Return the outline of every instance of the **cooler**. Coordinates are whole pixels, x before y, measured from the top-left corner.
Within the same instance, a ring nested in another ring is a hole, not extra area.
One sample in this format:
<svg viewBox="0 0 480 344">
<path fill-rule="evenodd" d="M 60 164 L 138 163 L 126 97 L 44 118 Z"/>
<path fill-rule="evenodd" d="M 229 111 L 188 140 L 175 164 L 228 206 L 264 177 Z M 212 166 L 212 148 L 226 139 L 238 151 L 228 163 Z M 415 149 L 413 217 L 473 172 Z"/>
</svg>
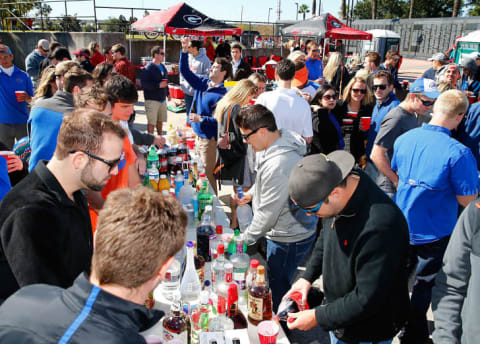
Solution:
<svg viewBox="0 0 480 344">
<path fill-rule="evenodd" d="M 169 89 L 169 92 L 171 97 L 175 99 L 184 99 L 185 96 L 183 91 L 182 91 L 180 86 L 175 84 L 170 84 L 168 85 Z"/>
</svg>

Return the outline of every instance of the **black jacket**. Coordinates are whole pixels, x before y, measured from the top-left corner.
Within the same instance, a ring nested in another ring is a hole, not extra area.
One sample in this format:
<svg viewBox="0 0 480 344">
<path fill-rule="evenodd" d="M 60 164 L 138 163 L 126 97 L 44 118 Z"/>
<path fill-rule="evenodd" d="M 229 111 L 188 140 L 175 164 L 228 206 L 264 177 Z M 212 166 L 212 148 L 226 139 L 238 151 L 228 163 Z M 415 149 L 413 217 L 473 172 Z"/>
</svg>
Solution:
<svg viewBox="0 0 480 344">
<path fill-rule="evenodd" d="M 374 104 L 371 105 L 361 105 L 356 118 L 353 118 L 353 128 L 350 139 L 350 151 L 355 158 L 356 161 L 365 154 L 365 141 L 367 137 L 367 132 L 369 131 L 364 132 L 360 130 L 360 117 L 371 117 L 372 115 Z M 348 111 L 348 103 L 343 100 L 338 100 L 336 107 L 332 111 L 337 119 L 339 119 L 339 125 L 344 126 L 342 120 L 349 117 L 347 115 Z"/>
<path fill-rule="evenodd" d="M 242 58 L 235 74 L 234 76 L 233 74 L 233 79 L 234 81 L 238 81 L 249 77 L 252 72 L 250 64 L 249 64 L 242 59 L 244 58 Z"/>
<path fill-rule="evenodd" d="M 9 298 L 0 308 L 0 342 L 4 344 L 35 343 L 57 343 L 74 321 L 84 309 L 88 309 L 86 302 L 91 294 L 93 301 L 91 310 L 73 334 L 67 343 L 100 343 L 104 344 L 115 343 L 146 343 L 139 333 L 153 326 L 163 316 L 163 312 L 156 310 L 147 310 L 145 306 L 133 303 L 110 294 L 91 284 L 85 275 L 81 274 L 75 281 L 73 286 L 65 290 L 57 287 L 45 285 L 34 285 L 23 288 Z M 98 291 L 96 298 L 93 291 Z"/>
<path fill-rule="evenodd" d="M 327 154 L 339 148 L 339 135 L 337 130 L 335 126 L 332 122 L 329 116 L 329 110 L 325 108 L 320 108 L 316 111 L 312 111 L 312 123 L 313 135 L 312 142 L 310 148 L 309 154 L 313 154 L 322 153 Z M 341 125 L 341 118 L 336 118 L 339 125 Z"/>
<path fill-rule="evenodd" d="M 360 176 L 359 184 L 344 209 L 334 218 L 323 219 L 323 228 L 320 233 L 303 277 L 312 282 L 322 274 L 326 304 L 315 308 L 317 324 L 326 330 L 333 330 L 337 338 L 348 343 L 383 341 L 394 337 L 406 320 L 409 306 L 407 263 L 409 240 L 408 226 L 402 213 L 392 200 L 361 170 L 354 169 Z"/>
<path fill-rule="evenodd" d="M 343 91 L 347 85 L 350 80 L 350 76 L 348 71 L 345 66 L 341 65 L 342 66 L 338 66 L 337 70 L 334 76 L 330 82 L 328 83 L 333 87 L 334 87 L 338 94 L 339 93 L 343 93 Z"/>
<path fill-rule="evenodd" d="M 32 284 L 43 283 L 59 286 L 65 288 L 71 286 L 78 274 L 89 269 L 92 255 L 92 231 L 86 198 L 80 190 L 74 193 L 75 202 L 69 199 L 66 193 L 52 173 L 46 167 L 42 160 L 32 172 L 15 186 L 5 197 L 0 205 L 0 303 L 21 287 Z"/>
<path fill-rule="evenodd" d="M 168 72 L 165 66 L 162 63 L 161 67 L 152 62 L 151 62 L 141 71 L 141 80 L 142 86 L 144 90 L 144 100 L 154 100 L 163 102 L 167 98 L 169 91 L 168 86 L 163 88 L 159 87 L 162 80 L 168 79 Z"/>
</svg>

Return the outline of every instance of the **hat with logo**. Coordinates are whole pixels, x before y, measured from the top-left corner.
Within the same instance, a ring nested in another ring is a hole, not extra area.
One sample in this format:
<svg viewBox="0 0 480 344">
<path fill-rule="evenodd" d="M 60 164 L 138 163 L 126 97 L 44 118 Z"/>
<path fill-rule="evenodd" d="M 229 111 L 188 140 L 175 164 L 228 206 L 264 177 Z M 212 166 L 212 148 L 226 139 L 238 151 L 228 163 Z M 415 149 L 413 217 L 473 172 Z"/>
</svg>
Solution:
<svg viewBox="0 0 480 344">
<path fill-rule="evenodd" d="M 446 62 L 448 59 L 446 55 L 442 53 L 435 53 L 437 54 L 433 54 L 431 58 L 428 59 L 428 61 L 439 61 Z"/>
<path fill-rule="evenodd" d="M 437 88 L 435 81 L 431 79 L 421 78 L 419 78 L 412 83 L 410 87 L 410 93 L 423 93 L 426 97 L 434 99 L 439 98 L 437 97 L 441 94 L 440 93 Z"/>
<path fill-rule="evenodd" d="M 323 154 L 316 154 L 308 156 L 300 160 L 293 169 L 290 175 L 288 188 L 291 199 L 298 205 L 304 208 L 314 206 L 327 198 L 334 188 L 340 184 L 348 175 L 353 169 L 355 162 L 354 157 L 348 152 L 341 150 L 337 150 L 327 155 Z"/>
<path fill-rule="evenodd" d="M 49 50 L 49 44 L 50 44 L 48 40 L 44 39 L 40 39 L 37 44 L 37 47 L 40 47 L 42 50 L 47 51 Z"/>
</svg>

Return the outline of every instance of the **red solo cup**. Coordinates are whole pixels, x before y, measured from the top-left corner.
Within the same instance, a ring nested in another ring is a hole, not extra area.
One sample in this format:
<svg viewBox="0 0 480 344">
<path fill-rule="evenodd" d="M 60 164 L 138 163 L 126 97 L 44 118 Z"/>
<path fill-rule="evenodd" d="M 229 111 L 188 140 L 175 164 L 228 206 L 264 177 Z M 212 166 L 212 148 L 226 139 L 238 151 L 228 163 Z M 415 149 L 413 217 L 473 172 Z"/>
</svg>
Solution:
<svg viewBox="0 0 480 344">
<path fill-rule="evenodd" d="M 15 155 L 14 152 L 10 151 L 0 151 L 0 156 L 4 157 L 6 160 L 8 164 L 9 159 L 10 160 L 13 159 Z"/>
<path fill-rule="evenodd" d="M 476 102 L 477 101 L 477 97 L 473 95 L 474 96 L 469 96 L 468 99 L 469 99 L 469 103 L 472 104 Z"/>
<path fill-rule="evenodd" d="M 256 99 L 254 98 L 250 100 L 249 103 L 250 104 L 255 105 L 256 101 Z"/>
<path fill-rule="evenodd" d="M 355 112 L 347 112 L 347 116 L 353 118 L 357 118 L 357 113 Z"/>
<path fill-rule="evenodd" d="M 353 119 L 343 119 L 342 122 L 343 120 L 343 125 L 346 126 L 352 126 L 353 124 Z"/>
<path fill-rule="evenodd" d="M 17 102 L 23 102 L 25 101 L 23 97 L 21 97 L 27 93 L 24 91 L 15 91 L 15 95 L 16 95 Z"/>
<path fill-rule="evenodd" d="M 279 332 L 279 325 L 275 322 L 271 320 L 267 320 L 260 322 L 257 327 L 257 331 L 259 336 L 260 344 L 276 344 L 276 340 Z"/>
<path fill-rule="evenodd" d="M 193 150 L 194 148 L 195 142 L 195 138 L 187 138 L 187 145 L 188 149 Z"/>
<path fill-rule="evenodd" d="M 370 127 L 371 121 L 371 117 L 361 117 L 360 120 L 361 126 L 361 130 L 364 131 L 368 131 Z"/>
</svg>

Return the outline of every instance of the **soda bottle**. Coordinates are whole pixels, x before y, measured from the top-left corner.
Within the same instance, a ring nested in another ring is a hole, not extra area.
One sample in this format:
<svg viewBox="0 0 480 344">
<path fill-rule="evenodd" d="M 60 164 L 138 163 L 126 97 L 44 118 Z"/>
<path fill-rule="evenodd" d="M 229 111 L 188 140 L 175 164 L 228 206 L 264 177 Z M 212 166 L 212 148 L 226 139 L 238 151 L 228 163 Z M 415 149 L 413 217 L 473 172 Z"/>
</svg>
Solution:
<svg viewBox="0 0 480 344">
<path fill-rule="evenodd" d="M 147 168 L 150 168 L 154 166 L 158 169 L 159 169 L 160 165 L 159 161 L 159 157 L 156 151 L 156 149 L 154 145 L 153 144 L 150 148 L 149 153 L 147 157 Z"/>
<path fill-rule="evenodd" d="M 192 198 L 192 202 L 194 213 L 194 219 L 199 219 L 199 209 L 198 194 L 196 190 L 196 188 L 193 189 Z"/>
<path fill-rule="evenodd" d="M 199 207 L 199 216 L 202 217 L 203 213 L 208 205 L 212 206 L 213 204 L 213 196 L 210 192 L 207 181 L 204 181 L 201 189 L 198 195 Z"/>
<path fill-rule="evenodd" d="M 154 166 L 153 166 L 148 169 L 148 178 L 150 183 L 153 190 L 158 191 L 159 191 L 158 187 L 159 179 L 159 174 L 158 169 Z"/>
<path fill-rule="evenodd" d="M 181 204 L 189 204 L 193 202 L 193 194 L 194 190 L 190 183 L 188 182 L 188 178 L 189 174 L 188 170 L 184 170 L 184 183 L 179 192 L 178 193 L 177 197 Z"/>
<path fill-rule="evenodd" d="M 159 156 L 159 164 L 160 162 L 159 172 L 163 174 L 167 174 L 168 172 L 168 161 L 167 154 L 165 150 L 166 149 L 159 149 L 157 152 Z"/>
<path fill-rule="evenodd" d="M 236 253 L 236 238 L 240 236 L 240 231 L 239 229 L 235 229 L 234 231 L 234 235 L 231 239 L 228 245 L 228 258 L 230 259 L 233 254 Z"/>
<path fill-rule="evenodd" d="M 176 173 L 175 180 L 175 196 L 177 199 L 181 188 L 183 187 L 184 183 L 184 177 L 182 171 L 178 170 Z M 188 174 L 188 171 L 187 172 Z"/>
<path fill-rule="evenodd" d="M 206 262 L 210 262 L 209 247 L 209 239 L 211 235 L 215 233 L 214 226 L 212 219 L 212 209 L 211 205 L 207 205 L 203 214 L 200 225 L 197 228 L 197 242 L 198 254 L 204 258 Z"/>
<path fill-rule="evenodd" d="M 161 174 L 159 180 L 158 187 L 158 191 L 161 192 L 164 190 L 165 190 L 169 191 L 170 187 L 167 177 L 165 174 Z"/>
<path fill-rule="evenodd" d="M 175 179 L 179 170 L 182 175 L 183 175 L 182 162 L 182 158 L 180 157 L 176 157 L 175 161 L 175 165 L 172 168 L 170 172 L 170 176 L 171 182 L 172 187 L 175 187 Z"/>
</svg>

